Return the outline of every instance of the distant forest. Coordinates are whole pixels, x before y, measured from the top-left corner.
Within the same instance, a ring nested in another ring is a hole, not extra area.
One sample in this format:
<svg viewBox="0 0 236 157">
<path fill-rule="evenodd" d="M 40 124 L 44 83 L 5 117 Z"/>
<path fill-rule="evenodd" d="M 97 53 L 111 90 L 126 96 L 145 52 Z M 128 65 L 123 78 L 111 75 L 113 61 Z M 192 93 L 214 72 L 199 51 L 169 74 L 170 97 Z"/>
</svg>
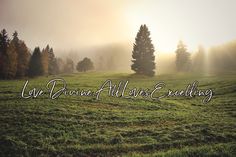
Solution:
<svg viewBox="0 0 236 157">
<path fill-rule="evenodd" d="M 55 56 L 53 48 L 48 45 L 44 48 L 40 49 L 40 47 L 36 47 L 31 53 L 23 40 L 18 39 L 18 34 L 15 30 L 12 39 L 9 38 L 6 30 L 4 28 L 0 33 L 0 79 L 8 79 L 28 77 L 42 76 L 53 75 L 64 73 L 72 73 L 75 69 L 74 61 L 70 58 L 63 59 Z M 84 60 L 78 62 L 76 70 L 84 72 L 94 69 L 92 61 L 88 58 L 84 58 Z"/>
<path fill-rule="evenodd" d="M 91 58 L 86 57 L 79 61 L 72 57 L 68 57 L 61 58 L 56 56 L 53 48 L 47 45 L 43 48 L 37 47 L 33 50 L 30 50 L 27 46 L 25 42 L 18 37 L 18 33 L 15 31 L 10 39 L 5 28 L 0 33 L 0 79 L 11 79 L 28 77 L 54 75 L 64 73 L 72 73 L 76 71 L 85 72 L 89 70 L 103 71 L 120 69 L 117 67 L 124 67 L 127 69 L 131 69 L 135 71 L 135 68 L 138 67 L 135 62 L 131 67 L 132 54 L 130 49 L 122 45 L 116 46 L 112 46 L 102 49 L 96 49 L 97 53 L 87 53 Z M 206 50 L 201 45 L 196 52 L 190 53 L 183 41 L 179 41 L 176 49 L 173 53 L 164 55 L 158 52 L 158 48 L 156 48 L 157 52 L 151 70 L 149 73 L 153 74 L 152 69 L 155 69 L 156 74 L 163 73 L 187 72 L 203 74 L 212 73 L 217 74 L 229 72 L 234 72 L 236 69 L 236 41 L 232 41 L 224 44 L 212 47 Z M 75 64 L 75 59 L 77 63 Z"/>
</svg>

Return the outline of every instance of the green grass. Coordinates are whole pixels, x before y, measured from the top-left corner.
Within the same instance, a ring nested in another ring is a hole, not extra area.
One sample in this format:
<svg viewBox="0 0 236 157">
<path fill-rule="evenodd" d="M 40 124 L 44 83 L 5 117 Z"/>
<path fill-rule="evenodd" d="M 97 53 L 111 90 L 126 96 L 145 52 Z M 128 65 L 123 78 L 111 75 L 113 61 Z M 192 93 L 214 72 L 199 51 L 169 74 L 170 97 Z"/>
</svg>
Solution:
<svg viewBox="0 0 236 157">
<path fill-rule="evenodd" d="M 129 88 L 136 87 L 152 88 L 157 82 L 164 81 L 166 84 L 166 88 L 160 92 L 164 93 L 166 89 L 182 89 L 195 80 L 199 81 L 200 88 L 205 89 L 212 88 L 214 92 L 214 96 L 211 102 L 204 104 L 201 103 L 202 98 L 194 98 L 190 99 L 178 98 L 165 98 L 158 102 L 140 98 L 134 99 L 129 99 L 109 97 L 103 94 L 99 101 L 89 97 L 63 96 L 55 100 L 48 99 L 46 94 L 36 99 L 24 99 L 20 98 L 20 92 L 26 80 L 20 80 L 0 81 L 0 156 L 168 156 L 232 156 L 236 156 L 236 75 L 232 74 L 221 76 L 202 76 L 182 74 L 156 76 L 152 78 L 139 76 L 134 76 L 127 74 L 105 73 L 87 73 L 83 74 L 63 75 L 55 77 L 65 78 L 69 89 L 90 89 L 94 90 L 98 89 L 105 80 L 110 79 L 116 83 L 122 80 L 130 80 Z M 45 89 L 46 83 L 54 77 L 40 77 L 33 79 L 29 79 L 29 87 L 36 87 Z"/>
</svg>

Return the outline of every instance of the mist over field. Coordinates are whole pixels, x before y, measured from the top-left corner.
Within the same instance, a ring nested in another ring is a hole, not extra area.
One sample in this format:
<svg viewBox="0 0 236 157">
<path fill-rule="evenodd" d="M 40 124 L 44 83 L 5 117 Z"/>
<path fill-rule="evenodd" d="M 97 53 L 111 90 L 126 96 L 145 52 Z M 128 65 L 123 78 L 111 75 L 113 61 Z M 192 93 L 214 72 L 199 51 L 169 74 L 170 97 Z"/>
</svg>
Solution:
<svg viewBox="0 0 236 157">
<path fill-rule="evenodd" d="M 210 1 L 178 0 L 159 0 L 137 1 L 129 0 L 113 1 L 107 0 L 95 1 L 91 0 L 85 1 L 80 0 L 62 1 L 51 0 L 35 1 L 24 0 L 20 1 L 8 0 L 0 0 L 0 29 L 6 28 L 9 36 L 16 30 L 21 38 L 32 52 L 36 46 L 43 48 L 48 44 L 53 48 L 56 56 L 64 58 L 70 56 L 76 65 L 78 61 L 87 56 L 93 60 L 96 71 L 106 71 L 113 70 L 118 71 L 131 72 L 131 64 L 133 44 L 140 25 L 147 24 L 155 51 L 156 74 L 175 72 L 175 52 L 180 39 L 187 45 L 187 51 L 191 53 L 191 58 L 194 63 L 194 53 L 198 52 L 198 46 L 202 45 L 207 53 L 208 71 L 219 71 L 223 69 L 224 63 L 232 67 L 230 58 L 234 58 L 235 54 L 235 47 L 231 46 L 230 51 L 221 49 L 222 45 L 235 40 L 236 36 L 236 22 L 230 19 L 235 19 L 235 1 L 231 0 L 221 1 L 208 0 Z M 216 66 L 222 66 L 218 69 Z M 230 54 L 230 57 L 225 57 Z M 222 58 L 222 61 L 217 60 Z"/>
<path fill-rule="evenodd" d="M 151 156 L 164 157 L 236 157 L 236 32 L 236 0 L 0 0 L 0 157 L 96 157 L 121 157 L 147 157 Z"/>
</svg>

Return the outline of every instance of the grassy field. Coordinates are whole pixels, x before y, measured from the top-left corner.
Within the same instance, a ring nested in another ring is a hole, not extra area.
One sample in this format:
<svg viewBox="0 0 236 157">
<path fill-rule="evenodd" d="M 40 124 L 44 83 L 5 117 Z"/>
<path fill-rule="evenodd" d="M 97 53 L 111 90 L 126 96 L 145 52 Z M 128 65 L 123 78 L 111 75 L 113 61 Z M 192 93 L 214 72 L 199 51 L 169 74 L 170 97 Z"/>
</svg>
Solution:
<svg viewBox="0 0 236 157">
<path fill-rule="evenodd" d="M 182 89 L 195 80 L 199 81 L 199 88 L 205 89 L 210 88 L 215 92 L 212 101 L 206 104 L 201 103 L 202 98 L 198 97 L 190 99 L 186 98 L 164 98 L 159 102 L 139 97 L 135 99 L 129 99 L 109 97 L 103 94 L 99 100 L 89 97 L 67 96 L 62 96 L 54 100 L 48 98 L 46 94 L 35 99 L 23 99 L 20 95 L 23 86 L 26 80 L 20 80 L 0 81 L 0 156 L 78 156 L 180 156 L 190 156 L 194 157 L 199 156 L 236 156 L 236 74 L 216 76 L 197 76 L 183 74 L 173 75 L 163 75 L 152 77 L 154 78 L 132 76 L 128 74 L 105 73 L 90 73 L 86 74 L 78 74 L 54 76 L 64 78 L 67 82 L 68 88 L 75 89 L 90 89 L 94 90 L 98 89 L 105 80 L 110 79 L 116 83 L 122 80 L 130 80 L 129 88 L 135 87 L 152 88 L 157 82 L 164 81 L 166 84 L 166 88 L 160 92 L 164 94 L 167 89 Z M 30 79 L 29 87 L 34 87 L 46 89 L 47 82 L 54 77 L 38 77 L 40 78 Z"/>
</svg>

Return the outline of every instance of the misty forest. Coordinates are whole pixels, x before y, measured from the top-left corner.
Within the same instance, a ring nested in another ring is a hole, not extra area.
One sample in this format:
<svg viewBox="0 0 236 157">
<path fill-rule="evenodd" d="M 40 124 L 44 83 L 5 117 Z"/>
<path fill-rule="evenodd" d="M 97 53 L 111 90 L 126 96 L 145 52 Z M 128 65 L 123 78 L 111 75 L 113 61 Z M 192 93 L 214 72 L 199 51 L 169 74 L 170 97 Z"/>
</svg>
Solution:
<svg viewBox="0 0 236 157">
<path fill-rule="evenodd" d="M 42 0 L 0 0 L 0 157 L 173 157 L 236 157 L 236 28 L 236 0 L 217 1 L 213 0 L 139 0 Z"/>
<path fill-rule="evenodd" d="M 141 25 L 136 37 L 132 53 L 126 51 L 120 46 L 109 48 L 105 51 L 95 55 L 94 62 L 90 59 L 86 57 L 80 61 L 73 57 L 61 57 L 57 56 L 53 49 L 48 45 L 44 48 L 37 47 L 33 50 L 29 49 L 24 41 L 18 38 L 18 32 L 16 31 L 12 34 L 12 39 L 8 36 L 7 32 L 4 28 L 0 34 L 0 74 L 1 79 L 8 79 L 41 76 L 53 75 L 65 73 L 84 72 L 91 70 L 100 71 L 123 71 L 127 72 L 130 64 L 132 70 L 137 74 L 151 76 L 160 73 L 164 73 L 168 74 L 178 72 L 183 72 L 205 74 L 213 73 L 217 74 L 229 72 L 233 72 L 236 67 L 236 41 L 232 41 L 221 45 L 217 45 L 206 51 L 203 46 L 199 46 L 198 51 L 190 53 L 183 41 L 179 41 L 176 47 L 172 54 L 164 54 L 158 55 L 158 49 L 155 57 L 154 53 L 155 51 L 154 47 L 151 42 L 150 32 L 146 25 Z M 127 67 L 122 69 L 123 65 L 127 65 Z M 164 57 L 168 55 L 170 57 Z"/>
</svg>

